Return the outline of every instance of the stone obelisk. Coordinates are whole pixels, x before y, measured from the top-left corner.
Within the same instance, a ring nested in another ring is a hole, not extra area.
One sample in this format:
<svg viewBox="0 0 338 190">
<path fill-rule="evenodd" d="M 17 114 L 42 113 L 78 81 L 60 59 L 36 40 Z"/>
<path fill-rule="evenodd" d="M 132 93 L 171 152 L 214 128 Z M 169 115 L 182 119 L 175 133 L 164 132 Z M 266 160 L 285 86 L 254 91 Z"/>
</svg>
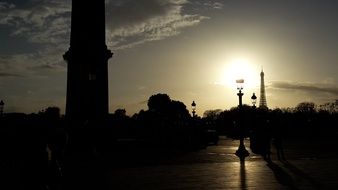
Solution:
<svg viewBox="0 0 338 190">
<path fill-rule="evenodd" d="M 68 71 L 67 78 L 66 118 L 69 120 L 85 122 L 89 120 L 95 120 L 106 117 L 108 113 L 108 59 L 112 57 L 111 51 L 107 49 L 105 34 L 105 0 L 97 0 L 93 1 L 85 0 L 72 0 L 71 26 L 70 47 L 68 51 L 64 54 L 64 58 L 67 62 Z"/>
</svg>

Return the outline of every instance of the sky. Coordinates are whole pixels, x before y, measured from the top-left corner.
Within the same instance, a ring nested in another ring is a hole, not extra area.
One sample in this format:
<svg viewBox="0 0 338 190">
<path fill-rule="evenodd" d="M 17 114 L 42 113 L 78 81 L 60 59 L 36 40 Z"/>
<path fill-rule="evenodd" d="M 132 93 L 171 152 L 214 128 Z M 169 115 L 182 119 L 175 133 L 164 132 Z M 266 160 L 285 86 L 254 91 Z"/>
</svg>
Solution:
<svg viewBox="0 0 338 190">
<path fill-rule="evenodd" d="M 147 108 L 147 100 L 153 94 L 166 93 L 174 100 L 182 101 L 190 111 L 192 101 L 196 101 L 197 115 L 203 115 L 204 110 L 217 109 L 228 109 L 238 105 L 238 100 L 235 79 L 244 78 L 243 93 L 243 103 L 250 104 L 252 93 L 260 94 L 260 71 L 264 69 L 267 103 L 269 108 L 295 107 L 299 102 L 310 101 L 318 105 L 338 99 L 338 1 L 326 0 L 207 0 L 106 0 L 106 39 L 108 48 L 114 52 L 113 58 L 109 60 L 109 104 L 110 112 L 123 107 L 129 115 Z M 71 0 L 0 0 L 0 97 L 5 103 L 5 112 L 22 112 L 26 113 L 37 112 L 49 106 L 59 106 L 64 113 L 66 91 L 66 82 L 67 66 L 61 55 L 69 49 Z"/>
</svg>

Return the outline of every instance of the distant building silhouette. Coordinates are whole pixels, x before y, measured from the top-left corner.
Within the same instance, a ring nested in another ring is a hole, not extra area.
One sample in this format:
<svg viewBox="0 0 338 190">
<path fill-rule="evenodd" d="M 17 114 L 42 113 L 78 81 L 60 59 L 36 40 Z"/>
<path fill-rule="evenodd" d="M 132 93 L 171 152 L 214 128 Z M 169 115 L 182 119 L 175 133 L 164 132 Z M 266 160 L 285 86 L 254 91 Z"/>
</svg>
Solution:
<svg viewBox="0 0 338 190">
<path fill-rule="evenodd" d="M 267 103 L 265 91 L 264 75 L 263 68 L 260 74 L 261 78 L 260 93 L 260 98 L 259 107 L 262 108 L 267 108 Z"/>
<path fill-rule="evenodd" d="M 107 49 L 105 38 L 105 0 L 86 1 L 76 0 L 72 0 L 71 29 L 70 47 L 63 57 L 68 63 L 67 86 L 66 113 L 66 118 L 73 120 L 84 120 L 97 119 L 108 115 L 108 59 L 112 57 L 111 51 Z"/>
</svg>

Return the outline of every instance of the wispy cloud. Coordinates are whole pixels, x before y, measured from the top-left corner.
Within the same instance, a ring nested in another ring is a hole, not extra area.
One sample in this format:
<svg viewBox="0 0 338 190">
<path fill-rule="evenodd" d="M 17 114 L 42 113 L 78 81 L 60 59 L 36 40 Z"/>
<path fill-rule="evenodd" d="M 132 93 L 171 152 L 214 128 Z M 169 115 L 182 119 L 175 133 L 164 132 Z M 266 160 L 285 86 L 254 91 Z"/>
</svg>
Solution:
<svg viewBox="0 0 338 190">
<path fill-rule="evenodd" d="M 27 53 L 7 55 L 0 55 L 0 72 L 5 73 L 10 73 L 21 76 L 29 76 L 33 75 L 36 76 L 45 72 L 47 68 L 51 71 L 57 71 L 64 70 L 66 66 L 63 60 L 62 55 L 66 46 L 56 46 L 54 47 L 47 47 L 44 49 L 31 53 Z"/>
<path fill-rule="evenodd" d="M 0 25 L 4 25 L 11 31 L 8 38 L 16 38 L 25 39 L 27 44 L 40 44 L 39 47 L 34 50 L 29 50 L 29 53 L 19 53 L 13 52 L 8 55 L 4 54 L 0 54 L 0 72 L 16 73 L 23 76 L 35 75 L 41 70 L 61 68 L 65 66 L 62 59 L 62 55 L 67 48 L 69 42 L 70 22 L 70 10 L 71 12 L 70 2 L 63 0 L 30 0 L 23 5 L 19 4 L 0 3 Z"/>
<path fill-rule="evenodd" d="M 5 2 L 0 2 L 0 10 L 10 9 L 15 8 L 15 5 L 11 3 Z"/>
<path fill-rule="evenodd" d="M 108 0 L 106 7 L 108 45 L 113 49 L 121 49 L 130 47 L 150 41 L 163 39 L 180 34 L 182 29 L 196 25 L 207 18 L 201 15 L 184 13 L 184 6 L 193 6 L 186 0 Z M 7 3 L 0 3 L 0 24 L 9 26 L 13 29 L 11 33 L 12 37 L 24 37 L 30 42 L 44 44 L 68 44 L 70 29 L 70 20 L 71 6 L 69 1 L 63 0 L 31 0 L 29 6 L 22 7 Z M 206 2 L 209 6 L 216 8 L 220 8 L 222 4 Z"/>
<path fill-rule="evenodd" d="M 204 6 L 215 9 L 222 9 L 223 8 L 223 4 L 219 2 L 211 1 L 207 1 L 203 3 Z"/>
<path fill-rule="evenodd" d="M 107 5 L 107 11 L 108 46 L 114 49 L 120 49 L 129 48 L 149 41 L 160 40 L 180 34 L 183 29 L 189 27 L 199 24 L 203 20 L 207 18 L 203 16 L 194 14 L 195 15 L 184 13 L 184 6 L 189 4 L 189 2 L 185 0 L 140 0 L 136 1 L 134 0 L 114 1 L 110 0 Z"/>
<path fill-rule="evenodd" d="M 12 3 L 0 2 L 0 25 L 5 25 L 11 30 L 9 38 L 17 38 L 26 39 L 27 43 L 32 43 L 39 44 L 41 47 L 32 52 L 16 54 L 14 52 L 10 55 L 0 55 L 0 72 L 8 72 L 29 74 L 34 70 L 48 69 L 64 67 L 65 65 L 62 59 L 62 55 L 68 48 L 69 44 L 71 4 L 68 0 L 28 0 L 24 6 Z M 128 48 L 151 41 L 163 39 L 180 34 L 184 28 L 194 26 L 207 18 L 201 15 L 195 14 L 189 14 L 185 12 L 185 6 L 193 6 L 188 0 L 107 0 L 106 3 L 107 44 L 112 50 Z"/>
<path fill-rule="evenodd" d="M 22 77 L 22 75 L 12 73 L 6 72 L 0 72 L 0 77 Z"/>
<path fill-rule="evenodd" d="M 67 36 L 69 36 L 70 14 L 71 8 L 70 3 L 64 0 L 41 0 L 33 1 L 31 0 L 31 6 L 20 7 L 13 4 L 4 3 L 2 6 L 0 3 L 0 24 L 9 26 L 13 29 L 11 35 L 14 36 L 18 36 L 26 38 L 29 42 L 36 43 L 40 43 L 55 44 L 64 43 L 68 40 Z"/>
<path fill-rule="evenodd" d="M 303 91 L 311 93 L 328 93 L 332 95 L 338 96 L 338 87 L 329 85 L 326 83 L 321 84 L 311 83 L 291 82 L 280 81 L 276 81 L 271 83 L 270 88 L 286 90 L 290 90 Z"/>
</svg>

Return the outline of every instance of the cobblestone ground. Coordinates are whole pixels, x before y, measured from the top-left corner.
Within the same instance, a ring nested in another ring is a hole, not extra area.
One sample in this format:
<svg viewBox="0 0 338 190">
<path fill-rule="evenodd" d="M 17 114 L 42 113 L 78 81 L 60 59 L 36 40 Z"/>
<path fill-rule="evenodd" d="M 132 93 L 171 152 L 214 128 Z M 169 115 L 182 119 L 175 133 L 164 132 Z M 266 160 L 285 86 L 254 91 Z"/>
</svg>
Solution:
<svg viewBox="0 0 338 190">
<path fill-rule="evenodd" d="M 338 161 L 337 140 L 318 143 L 315 139 L 304 140 L 300 141 L 290 140 L 285 143 L 285 153 L 288 161 L 279 161 L 276 159 L 275 150 L 272 148 L 272 163 L 265 162 L 261 157 L 252 153 L 242 165 L 234 154 L 237 149 L 238 141 L 234 141 L 229 139 L 222 139 L 218 146 L 211 146 L 205 149 L 170 158 L 170 162 L 153 165 L 145 165 L 122 167 L 116 167 L 111 170 L 108 175 L 108 179 L 111 189 L 152 189 L 156 190 L 167 189 L 338 189 Z M 249 147 L 249 141 L 245 140 L 246 146 Z M 143 155 L 135 155 L 136 159 Z"/>
</svg>

